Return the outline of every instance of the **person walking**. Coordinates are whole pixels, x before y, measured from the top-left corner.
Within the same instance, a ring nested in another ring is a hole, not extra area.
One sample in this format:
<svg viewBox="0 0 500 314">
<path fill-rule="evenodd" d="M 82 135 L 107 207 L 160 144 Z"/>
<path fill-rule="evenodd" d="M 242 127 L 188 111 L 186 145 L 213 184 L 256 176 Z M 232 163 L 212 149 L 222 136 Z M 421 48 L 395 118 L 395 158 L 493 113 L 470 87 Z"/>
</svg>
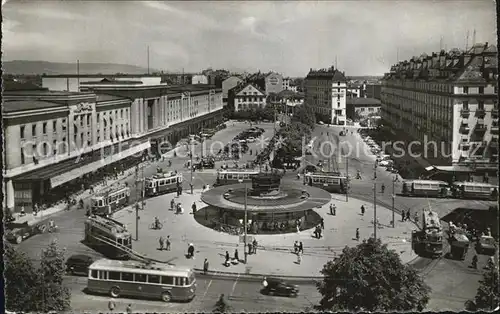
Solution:
<svg viewBox="0 0 500 314">
<path fill-rule="evenodd" d="M 208 272 L 209 264 L 208 260 L 209 259 L 205 258 L 203 266 L 203 271 L 205 275 Z"/>
<path fill-rule="evenodd" d="M 193 214 L 195 214 L 197 209 L 196 203 L 194 202 L 193 201 L 192 208 Z"/>
<path fill-rule="evenodd" d="M 475 254 L 472 260 L 472 268 L 477 269 L 478 258 L 477 254 Z"/>
<path fill-rule="evenodd" d="M 361 207 L 361 215 L 364 216 L 365 212 L 365 208 L 363 204 Z"/>
<path fill-rule="evenodd" d="M 166 250 L 169 251 L 171 250 L 171 245 L 170 236 L 168 235 L 166 239 Z"/>
<path fill-rule="evenodd" d="M 227 268 L 229 266 L 230 256 L 228 252 L 229 251 L 226 251 L 225 258 L 225 263 L 224 263 Z"/>
<path fill-rule="evenodd" d="M 163 236 L 160 236 L 159 240 L 160 250 L 161 251 L 163 250 L 164 246 L 164 240 Z"/>
<path fill-rule="evenodd" d="M 302 240 L 299 244 L 299 248 L 298 249 L 299 253 L 303 254 L 304 253 L 303 246 Z"/>
<path fill-rule="evenodd" d="M 359 228 L 356 228 L 356 240 L 359 241 L 360 237 L 360 235 Z"/>
<path fill-rule="evenodd" d="M 322 217 L 320 223 L 321 229 L 325 230 L 324 229 L 324 220 Z"/>
<path fill-rule="evenodd" d="M 257 249 L 258 243 L 256 239 L 254 238 L 252 242 L 253 254 L 256 254 L 257 253 Z"/>
<path fill-rule="evenodd" d="M 130 314 L 131 312 L 132 314 L 132 309 L 131 304 L 128 304 L 127 308 L 126 309 L 126 313 Z"/>
<path fill-rule="evenodd" d="M 410 211 L 409 209 L 406 213 L 406 216 L 405 221 L 408 220 L 406 221 L 411 221 L 410 216 Z"/>
<path fill-rule="evenodd" d="M 238 262 L 240 261 L 239 258 L 239 256 L 238 249 L 235 249 L 234 256 L 234 260 Z"/>
<path fill-rule="evenodd" d="M 295 241 L 294 246 L 294 252 L 296 255 L 299 251 L 299 246 L 298 241 Z"/>
<path fill-rule="evenodd" d="M 405 218 L 405 210 L 402 210 L 401 214 L 401 218 L 402 220 L 400 221 L 405 222 L 406 218 L 405 220 L 406 216 Z"/>
<path fill-rule="evenodd" d="M 170 207 L 172 211 L 173 210 L 175 209 L 175 201 L 173 198 L 170 203 Z"/>
<path fill-rule="evenodd" d="M 110 312 L 113 312 L 116 306 L 116 305 L 113 299 L 111 299 L 108 303 L 108 308 Z"/>
</svg>

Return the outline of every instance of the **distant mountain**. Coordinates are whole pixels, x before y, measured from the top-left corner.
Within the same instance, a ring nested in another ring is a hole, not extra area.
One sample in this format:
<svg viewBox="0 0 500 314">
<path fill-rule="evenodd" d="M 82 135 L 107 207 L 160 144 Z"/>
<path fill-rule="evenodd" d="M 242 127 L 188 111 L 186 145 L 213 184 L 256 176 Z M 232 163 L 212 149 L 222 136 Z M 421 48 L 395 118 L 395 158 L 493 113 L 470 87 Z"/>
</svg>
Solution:
<svg viewBox="0 0 500 314">
<path fill-rule="evenodd" d="M 27 75 L 40 74 L 54 75 L 59 74 L 77 74 L 77 67 L 76 63 L 59 63 L 43 61 L 14 60 L 15 61 L 4 61 L 2 65 L 4 73 L 18 75 L 23 74 Z M 131 65 L 107 63 L 80 63 L 79 68 L 79 74 L 114 74 L 118 73 L 131 74 L 143 74 L 147 73 L 147 68 Z M 150 69 L 150 73 L 156 72 L 158 70 Z"/>
</svg>

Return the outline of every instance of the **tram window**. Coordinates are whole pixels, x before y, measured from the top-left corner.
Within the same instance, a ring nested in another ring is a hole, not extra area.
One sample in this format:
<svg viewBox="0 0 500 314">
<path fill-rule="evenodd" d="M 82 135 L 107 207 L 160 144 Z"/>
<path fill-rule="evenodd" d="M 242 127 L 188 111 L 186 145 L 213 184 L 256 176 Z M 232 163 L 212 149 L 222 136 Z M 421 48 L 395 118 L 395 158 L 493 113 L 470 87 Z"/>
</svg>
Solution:
<svg viewBox="0 0 500 314">
<path fill-rule="evenodd" d="M 177 286 L 181 286 L 185 285 L 185 282 L 187 282 L 187 278 L 181 277 L 175 277 L 175 285 Z"/>
<path fill-rule="evenodd" d="M 122 277 L 123 282 L 124 281 L 134 281 L 134 274 L 130 273 L 127 273 L 123 272 L 121 277 Z"/>
<path fill-rule="evenodd" d="M 250 178 L 249 177 L 249 175 L 248 174 L 244 174 L 243 178 L 246 179 Z"/>
<path fill-rule="evenodd" d="M 117 243 L 119 244 L 123 244 L 123 242 L 121 238 L 117 238 Z"/>
<path fill-rule="evenodd" d="M 99 279 L 107 279 L 107 272 L 105 271 L 99 271 Z"/>
<path fill-rule="evenodd" d="M 104 206 L 103 201 L 104 200 L 99 200 L 99 206 Z"/>
<path fill-rule="evenodd" d="M 174 277 L 168 276 L 162 276 L 161 278 L 161 282 L 162 284 L 173 285 L 174 283 Z"/>
<path fill-rule="evenodd" d="M 121 274 L 120 272 L 116 272 L 110 271 L 108 276 L 110 277 L 107 277 L 111 280 L 121 280 Z"/>
<path fill-rule="evenodd" d="M 147 275 L 145 274 L 135 274 L 135 282 L 146 282 L 147 280 Z"/>
<path fill-rule="evenodd" d="M 98 278 L 98 271 L 96 270 L 91 270 L 90 275 L 91 278 Z"/>
<path fill-rule="evenodd" d="M 156 275 L 148 275 L 148 282 L 151 283 L 159 284 L 160 282 L 160 276 Z"/>
<path fill-rule="evenodd" d="M 164 184 L 164 182 L 165 181 L 162 180 L 158 181 L 158 185 L 161 186 L 165 185 Z"/>
</svg>

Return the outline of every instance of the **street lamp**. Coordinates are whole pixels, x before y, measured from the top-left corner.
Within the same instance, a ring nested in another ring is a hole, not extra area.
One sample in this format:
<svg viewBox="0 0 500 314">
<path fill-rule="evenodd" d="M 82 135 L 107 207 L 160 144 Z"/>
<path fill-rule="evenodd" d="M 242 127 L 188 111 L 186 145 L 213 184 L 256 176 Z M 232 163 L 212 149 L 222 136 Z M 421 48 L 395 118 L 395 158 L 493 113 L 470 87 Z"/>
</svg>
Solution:
<svg viewBox="0 0 500 314">
<path fill-rule="evenodd" d="M 247 185 L 245 182 L 245 192 L 244 211 L 244 262 L 246 265 L 247 261 L 247 254 L 248 256 L 247 247 L 247 203 Z M 243 181 L 242 179 L 238 179 L 239 183 L 243 183 Z"/>
<path fill-rule="evenodd" d="M 395 194 L 395 184 L 397 177 L 396 175 L 392 181 L 392 227 L 395 228 Z"/>
<path fill-rule="evenodd" d="M 373 188 L 373 193 L 374 200 L 373 198 L 374 205 L 373 203 L 374 209 L 374 238 L 376 241 L 377 237 L 377 221 L 376 204 L 376 183 L 374 183 Z"/>
</svg>

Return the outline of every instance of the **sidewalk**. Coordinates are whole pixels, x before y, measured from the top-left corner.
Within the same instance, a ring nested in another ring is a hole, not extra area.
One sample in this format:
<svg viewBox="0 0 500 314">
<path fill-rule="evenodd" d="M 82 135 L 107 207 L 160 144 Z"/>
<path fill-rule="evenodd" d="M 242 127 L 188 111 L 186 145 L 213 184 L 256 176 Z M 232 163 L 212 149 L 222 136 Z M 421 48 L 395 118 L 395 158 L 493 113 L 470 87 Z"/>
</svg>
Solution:
<svg viewBox="0 0 500 314">
<path fill-rule="evenodd" d="M 325 224 L 324 236 L 320 239 L 313 238 L 313 228 L 302 232 L 277 235 L 255 235 L 258 245 L 257 255 L 248 255 L 248 263 L 225 267 L 223 263 L 226 250 L 233 257 L 236 248 L 240 259 L 244 258 L 243 243 L 239 243 L 239 237 L 221 233 L 205 227 L 197 223 L 191 213 L 191 206 L 194 201 L 199 209 L 205 206 L 200 200 L 201 190 L 195 190 L 194 195 L 185 193 L 175 200 L 181 203 L 185 210 L 184 214 L 178 215 L 169 210 L 171 200 L 176 194 L 170 194 L 148 199 L 145 210 L 140 212 L 139 229 L 139 241 L 133 241 L 133 249 L 151 258 L 179 265 L 202 269 L 205 257 L 210 262 L 210 271 L 283 275 L 288 276 L 320 276 L 319 271 L 325 263 L 341 253 L 345 246 L 354 246 L 361 242 L 354 240 L 356 227 L 360 229 L 361 240 L 370 237 L 373 233 L 373 205 L 351 198 L 347 204 L 342 196 L 332 200 L 337 207 L 337 216 L 329 215 L 329 204 L 316 211 L 324 218 Z M 401 223 L 397 213 L 395 229 L 391 227 L 392 213 L 389 209 L 377 206 L 377 215 L 379 222 L 377 237 L 398 253 L 405 264 L 417 257 L 411 251 L 411 230 L 415 227 L 410 223 Z M 130 207 L 114 214 L 114 218 L 125 224 L 135 238 L 135 211 Z M 296 264 L 297 256 L 292 253 L 294 241 L 302 241 L 304 246 L 304 254 L 300 265 Z M 159 236 L 170 237 L 172 245 L 171 251 L 159 251 Z M 156 215 L 163 224 L 163 230 L 152 230 L 148 228 L 154 221 Z M 185 257 L 189 243 L 193 243 L 195 248 L 195 259 L 189 259 Z M 361 217 L 360 208 L 364 203 L 366 210 L 365 215 Z"/>
</svg>

